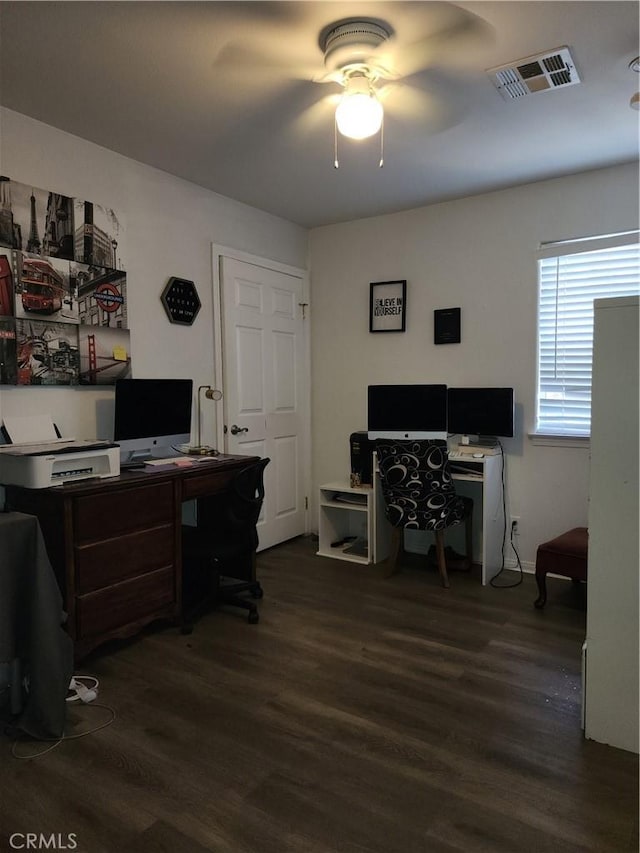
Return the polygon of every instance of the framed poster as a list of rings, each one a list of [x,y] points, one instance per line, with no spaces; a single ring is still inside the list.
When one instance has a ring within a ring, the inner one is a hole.
[[[376,282],[370,284],[370,313],[369,332],[404,332],[406,327],[406,280],[396,280],[398,281]]]
[[[434,310],[434,344],[440,344],[461,343],[461,309],[457,308]]]

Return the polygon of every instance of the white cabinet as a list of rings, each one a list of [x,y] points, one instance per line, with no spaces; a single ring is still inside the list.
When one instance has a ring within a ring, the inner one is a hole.
[[[583,695],[585,736],[591,739],[637,753],[639,716],[638,640],[639,630],[638,599],[639,595],[638,478],[639,456],[638,448],[639,408],[638,331],[639,315],[637,298],[595,300],[593,368],[588,566],[587,633]]]
[[[364,486],[352,487],[346,482],[337,481],[320,486],[319,545],[318,555],[364,564],[375,562],[374,551],[375,510],[373,488]]]
[[[319,546],[317,555],[364,564],[383,562],[389,554],[391,535],[391,528],[384,515],[384,506],[381,490],[370,486],[352,487],[344,480],[323,484],[320,488],[319,513]]]

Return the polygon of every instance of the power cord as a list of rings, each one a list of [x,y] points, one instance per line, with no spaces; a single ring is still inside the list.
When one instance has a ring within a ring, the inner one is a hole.
[[[42,741],[51,741],[51,745],[44,749],[37,752],[26,754],[20,754],[17,750],[17,746],[20,741],[24,740],[26,736],[18,735],[13,741],[11,751],[13,757],[19,759],[31,759],[41,757],[56,748],[64,741],[78,739],[92,734],[112,724],[116,717],[116,713],[114,709],[107,705],[94,702],[98,695],[99,680],[93,676],[87,675],[76,675],[71,678],[69,689],[69,694],[66,699],[67,703],[79,702],[83,705],[90,705],[94,708],[101,708],[109,711],[109,718],[104,722],[86,731],[71,735],[64,735],[59,738],[41,738]]]
[[[494,583],[497,579],[505,570],[505,551],[507,527],[506,510],[505,469],[505,456],[503,446],[498,439],[498,444],[500,448],[501,462],[502,505],[503,513],[502,563],[501,568],[494,577],[490,579],[489,584],[496,589],[504,589],[513,588],[519,585],[523,582],[523,571],[521,561],[513,540],[515,524],[515,522],[512,522],[510,534],[510,545],[516,557],[517,563],[519,570],[519,579],[513,583],[507,584],[500,584]]]

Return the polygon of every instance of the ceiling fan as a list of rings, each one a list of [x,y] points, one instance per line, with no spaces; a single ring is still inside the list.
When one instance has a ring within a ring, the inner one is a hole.
[[[313,67],[314,56],[302,55],[302,29],[290,39],[280,38],[272,55],[265,54],[265,43],[261,43],[258,57],[249,49],[246,40],[239,50],[227,45],[216,61],[228,70],[232,67],[250,73],[270,71],[314,83],[338,85],[341,89],[315,103],[324,114],[328,105],[334,106],[334,133],[337,165],[337,134],[356,140],[366,139],[380,132],[382,152],[385,110],[417,122],[444,110],[446,104],[437,102],[437,86],[425,88],[423,72],[432,72],[432,84],[437,78],[441,89],[448,87],[442,81],[447,68],[464,66],[475,48],[485,46],[492,30],[483,19],[454,4],[442,2],[407,4],[365,4],[364,9],[396,13],[397,28],[382,18],[364,14],[358,14],[333,21],[322,27],[316,40],[323,57],[323,67]],[[410,41],[409,33],[420,32],[419,25],[423,32],[422,38]],[[431,121],[431,127],[437,126],[437,122]],[[446,93],[440,101],[448,100]]]

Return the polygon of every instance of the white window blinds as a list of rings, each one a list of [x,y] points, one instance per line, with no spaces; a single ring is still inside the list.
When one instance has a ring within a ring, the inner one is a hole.
[[[539,255],[538,357],[536,433],[550,435],[589,436],[591,419],[591,391],[594,299],[638,294],[640,290],[640,248],[638,244],[638,233],[542,246]]]

